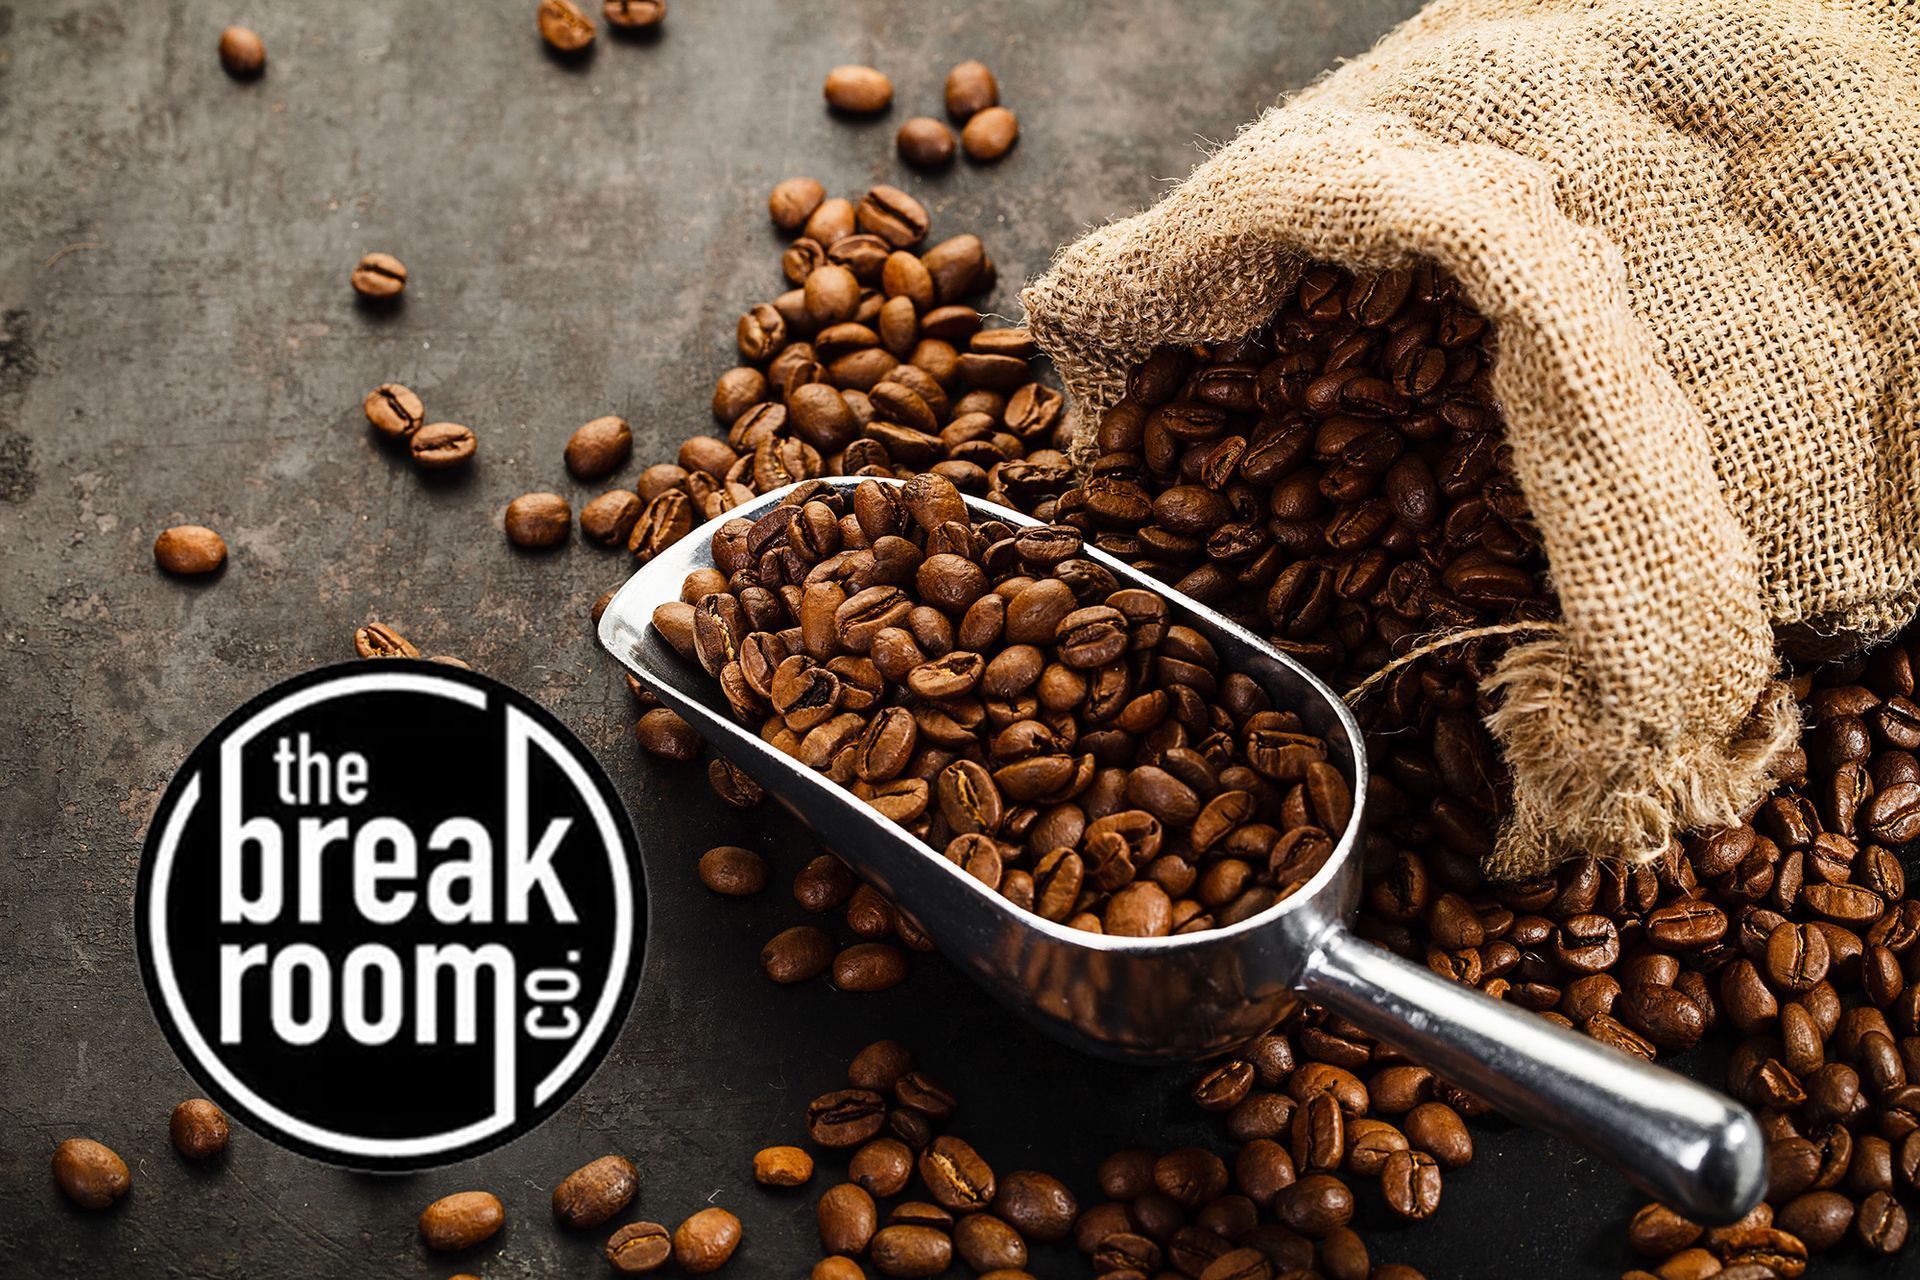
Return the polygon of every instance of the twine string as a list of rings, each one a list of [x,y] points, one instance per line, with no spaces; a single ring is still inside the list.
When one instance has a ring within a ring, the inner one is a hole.
[[[1550,621],[1522,621],[1453,630],[1437,634],[1434,638],[1399,656],[1369,675],[1342,696],[1350,707],[1400,669],[1436,652],[1470,642],[1493,637],[1533,633],[1557,633],[1561,628],[1559,623]]]

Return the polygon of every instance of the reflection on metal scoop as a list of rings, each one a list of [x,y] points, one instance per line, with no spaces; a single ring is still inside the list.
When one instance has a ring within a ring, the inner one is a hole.
[[[1520,1121],[1582,1143],[1615,1164],[1635,1185],[1698,1221],[1733,1221],[1759,1203],[1766,1181],[1762,1134],[1749,1112],[1703,1086],[1434,974],[1347,932],[1359,900],[1367,767],[1360,731],[1342,700],[1308,671],[1232,622],[1096,549],[1084,551],[1124,585],[1148,588],[1170,601],[1172,621],[1192,627],[1213,642],[1224,668],[1249,675],[1328,743],[1330,760],[1346,773],[1354,800],[1352,816],[1330,859],[1305,886],[1265,911],[1236,924],[1197,934],[1145,938],[1092,935],[1023,911],[844,789],[774,748],[735,720],[717,682],[673,649],[649,624],[655,606],[679,599],[682,581],[692,570],[713,567],[712,536],[727,520],[762,516],[789,491],[777,490],[684,536],[630,579],[606,609],[598,631],[603,645],[714,747],[780,801],[921,926],[943,955],[1044,1030],[1076,1048],[1110,1058],[1141,1060],[1197,1058],[1227,1051],[1274,1026],[1304,998],[1320,1003]],[[1034,520],[969,496],[972,517],[1028,527]],[[835,477],[825,482],[850,493],[862,480]]]

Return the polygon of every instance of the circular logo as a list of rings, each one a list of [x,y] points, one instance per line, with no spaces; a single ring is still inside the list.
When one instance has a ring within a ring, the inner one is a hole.
[[[303,1154],[359,1169],[416,1170],[471,1156],[524,1134],[569,1098],[602,1060],[626,1016],[640,973],[645,927],[644,885],[630,820],[600,767],[575,737],[543,708],[499,682],[446,664],[384,659],[326,667],[275,686],[229,717],[193,751],[167,790],[146,837],[135,902],[138,949],[148,996],[175,1050],[209,1095],[251,1126]]]

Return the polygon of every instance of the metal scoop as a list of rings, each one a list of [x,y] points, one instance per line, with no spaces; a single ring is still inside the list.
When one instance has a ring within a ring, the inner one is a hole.
[[[683,578],[694,569],[713,567],[712,536],[728,519],[754,519],[781,502],[785,489],[757,498],[683,537],[633,576],[609,604],[598,628],[602,644],[714,747],[796,815],[916,922],[945,955],[1007,1004],[1062,1042],[1102,1057],[1137,1060],[1199,1058],[1228,1051],[1274,1026],[1305,998],[1327,1007],[1519,1121],[1579,1142],[1617,1166],[1633,1184],[1698,1221],[1732,1222],[1760,1202],[1766,1180],[1762,1133],[1748,1111],[1701,1085],[1439,976],[1347,931],[1361,894],[1360,837],[1368,772],[1360,730],[1341,698],[1308,671],[1239,626],[1095,548],[1083,552],[1126,586],[1149,588],[1169,600],[1171,617],[1208,637],[1226,669],[1245,673],[1266,688],[1276,708],[1295,710],[1347,775],[1354,801],[1351,818],[1327,864],[1299,891],[1240,923],[1197,934],[1144,938],[1095,935],[1022,910],[841,787],[769,745],[734,718],[717,682],[675,650],[650,624],[656,606],[679,599]],[[969,496],[972,517],[1020,527],[1037,521]],[[835,477],[826,483],[850,492],[861,480]]]

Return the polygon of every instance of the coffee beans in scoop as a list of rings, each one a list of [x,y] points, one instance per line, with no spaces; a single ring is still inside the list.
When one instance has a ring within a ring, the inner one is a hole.
[[[655,615],[661,634],[718,680],[734,711],[772,745],[841,784],[1021,907],[1086,930],[1142,937],[1197,931],[1247,918],[1299,888],[1330,856],[1351,811],[1352,795],[1323,743],[1248,678],[1227,672],[1203,635],[1174,621],[1158,593],[1125,587],[1084,555],[1077,530],[972,522],[956,486],[931,472],[897,488],[870,481],[853,493],[805,485],[763,518],[726,524],[713,539],[723,590],[704,576]],[[840,985],[885,980],[850,963]]]

